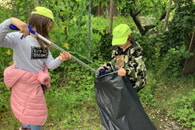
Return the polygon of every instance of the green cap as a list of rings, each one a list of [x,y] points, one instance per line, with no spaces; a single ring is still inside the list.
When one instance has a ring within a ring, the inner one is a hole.
[[[112,43],[113,47],[115,45],[120,45],[125,44],[128,38],[128,37],[131,33],[131,31],[128,25],[126,24],[122,24],[118,25],[118,26],[114,28],[113,33]]]
[[[30,13],[33,14],[38,14],[46,17],[52,19],[52,21],[53,21],[55,26],[57,27],[57,25],[54,19],[54,17],[52,11],[47,8],[39,6],[38,6]]]

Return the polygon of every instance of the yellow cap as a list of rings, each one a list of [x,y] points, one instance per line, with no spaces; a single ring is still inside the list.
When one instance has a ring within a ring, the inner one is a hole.
[[[126,24],[122,24],[118,25],[118,26],[114,28],[113,33],[112,45],[114,46],[115,45],[120,45],[125,44],[128,38],[128,37],[131,33],[131,31],[128,25]]]
[[[54,19],[54,17],[52,11],[47,8],[39,6],[35,8],[31,13],[32,14],[38,14],[46,17],[52,19],[52,21],[53,21],[55,26],[57,27],[57,25]]]

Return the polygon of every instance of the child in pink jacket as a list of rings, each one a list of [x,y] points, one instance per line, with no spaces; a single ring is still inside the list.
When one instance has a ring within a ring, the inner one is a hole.
[[[4,70],[4,81],[7,87],[11,87],[11,96],[10,103],[12,111],[15,116],[22,124],[22,129],[40,130],[41,127],[45,122],[47,118],[47,108],[45,99],[44,94],[45,89],[50,88],[50,77],[47,69],[54,69],[58,67],[62,62],[66,60],[71,59],[71,55],[67,52],[62,52],[58,57],[54,59],[50,51],[50,45],[48,44],[29,32],[28,25],[22,21],[16,18],[10,18],[0,23],[0,47],[7,47],[13,49],[13,58],[14,64]],[[49,33],[52,27],[55,25],[54,18],[52,11],[44,7],[39,6],[34,9],[31,13],[28,24],[29,24],[31,28],[43,36],[49,39]],[[10,24],[15,25],[21,32],[9,32],[12,30],[9,28]],[[25,38],[20,39],[22,35]]]

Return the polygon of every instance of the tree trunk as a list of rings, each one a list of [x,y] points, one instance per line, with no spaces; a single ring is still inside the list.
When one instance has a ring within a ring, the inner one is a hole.
[[[166,15],[164,25],[164,30],[166,30],[168,23],[169,18],[171,10],[172,0],[169,0],[168,7],[169,7],[166,13]]]
[[[183,72],[184,75],[189,75],[187,74],[194,73],[195,71],[195,31],[192,36],[192,37],[188,51],[193,53],[194,55],[187,59],[185,61]]]
[[[98,5],[97,10],[97,14],[95,15],[100,16],[101,16],[101,1]]]
[[[137,12],[131,9],[130,12],[131,17],[132,17],[134,22],[136,25],[138,29],[141,34],[141,35],[145,35],[146,31],[145,33],[145,30],[137,16],[139,14]]]
[[[113,0],[110,0],[110,34],[112,34],[112,30],[113,22]]]
[[[38,0],[34,0],[34,7],[40,6],[39,5],[39,1]]]

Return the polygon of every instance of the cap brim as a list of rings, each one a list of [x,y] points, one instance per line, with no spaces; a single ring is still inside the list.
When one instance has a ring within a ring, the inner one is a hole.
[[[54,30],[58,29],[59,28],[56,22],[54,21],[53,20],[53,25],[51,29]]]
[[[126,43],[127,41],[128,36],[124,36],[126,37],[114,38],[113,36],[112,44],[113,46],[118,45],[122,45]]]

